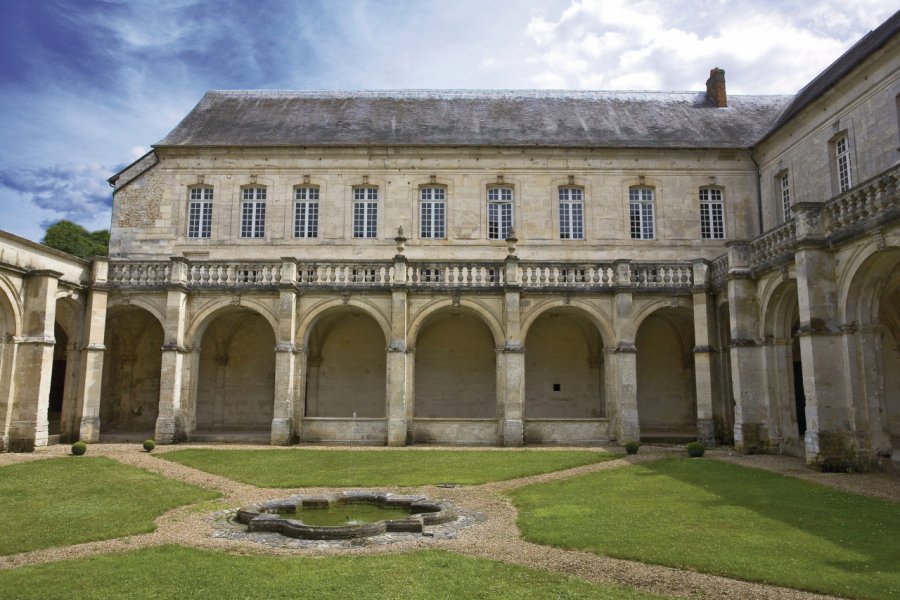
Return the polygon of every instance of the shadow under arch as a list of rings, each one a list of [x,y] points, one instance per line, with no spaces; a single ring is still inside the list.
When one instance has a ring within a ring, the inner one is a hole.
[[[101,440],[121,440],[136,441],[153,437],[158,411],[160,387],[161,353],[163,342],[163,327],[156,315],[141,307],[134,305],[117,305],[108,310],[104,341],[106,352],[104,357],[100,405]]]
[[[372,312],[367,305],[335,303],[330,302],[305,320],[303,344],[306,349],[306,380],[304,415],[309,418],[338,419],[384,419],[386,415],[387,360],[386,356],[387,338],[386,323]]]
[[[192,413],[193,429],[192,439],[217,439],[224,435],[228,439],[256,439],[268,441],[274,412],[275,360],[275,333],[272,321],[266,315],[246,306],[242,302],[241,306],[227,305],[206,313],[197,322],[193,339],[199,342],[199,353],[195,352],[193,367],[196,371],[194,400]]]
[[[637,329],[635,343],[637,350],[637,401],[641,438],[653,441],[681,441],[695,439],[697,435],[697,415],[693,353],[694,341],[692,312],[684,307],[659,307],[643,316]]]

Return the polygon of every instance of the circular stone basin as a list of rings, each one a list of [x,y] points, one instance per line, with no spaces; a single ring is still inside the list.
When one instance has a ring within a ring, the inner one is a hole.
[[[431,501],[422,496],[397,495],[385,493],[346,492],[333,496],[293,496],[287,499],[267,501],[247,506],[238,510],[235,521],[248,526],[248,531],[273,532],[290,537],[313,540],[362,538],[389,532],[423,533],[423,526],[442,524],[455,520],[457,515],[450,504],[442,501]],[[353,511],[369,513],[369,517],[357,518]]]

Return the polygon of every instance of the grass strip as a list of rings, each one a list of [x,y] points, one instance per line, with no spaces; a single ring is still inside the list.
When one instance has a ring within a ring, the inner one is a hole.
[[[551,451],[529,450],[506,451],[436,450],[414,451],[306,450],[302,449],[264,450],[185,449],[161,453],[158,457],[255,486],[271,488],[373,486],[414,486],[445,483],[462,484],[476,484],[517,478],[615,459],[613,454],[589,451]]]
[[[202,500],[220,497],[218,493],[176,481],[102,457],[64,457],[0,467],[0,556],[45,548],[119,537],[154,531],[154,519],[172,508]]]
[[[519,512],[519,525],[525,539],[541,544],[588,550],[600,554],[855,598],[879,599],[900,598],[900,505],[839,490],[757,469],[746,468],[708,459],[676,459],[655,462],[551,483],[531,485],[509,493]]]
[[[179,599],[209,598],[228,599],[365,598],[369,600],[466,599],[498,598],[648,600],[660,597],[625,588],[594,585],[581,580],[544,571],[437,551],[425,551],[406,554],[352,557],[344,556],[321,558],[240,556],[175,546],[162,546],[121,554],[100,556],[0,571],[0,598],[24,600],[65,596],[82,600]]]

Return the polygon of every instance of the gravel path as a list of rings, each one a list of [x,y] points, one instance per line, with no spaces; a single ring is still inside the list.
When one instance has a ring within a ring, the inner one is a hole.
[[[335,491],[325,488],[264,489],[196,470],[158,457],[167,450],[203,446],[189,445],[157,449],[152,455],[141,451],[137,444],[93,444],[88,452],[92,456],[107,456],[120,462],[222,493],[223,499],[171,510],[157,519],[157,531],[146,534],[0,557],[0,569],[173,543],[188,546],[244,554],[323,556],[339,553],[364,554],[411,551],[423,548],[443,549],[475,557],[502,561],[579,577],[592,582],[623,585],[668,596],[733,599],[811,599],[825,596],[687,571],[533,544],[520,539],[516,525],[516,510],[504,494],[509,490],[534,483],[563,479],[659,459],[677,452],[674,448],[644,446],[636,456],[506,481],[454,488],[440,488],[432,486],[378,489],[400,493],[419,493],[434,499],[447,499],[463,509],[482,513],[487,517],[484,521],[460,531],[456,539],[436,539],[415,537],[388,545],[366,546],[350,549],[295,549],[271,547],[240,540],[213,538],[210,512],[266,499],[286,497],[293,494],[314,494]],[[745,466],[760,468],[854,492],[900,502],[900,477],[880,474],[825,474],[808,470],[799,458],[765,455],[740,455],[726,449],[715,449],[708,454],[714,458]],[[69,446],[59,445],[30,454],[0,454],[0,466],[67,455]],[[438,447],[395,449],[353,447],[353,450],[429,452]],[[214,447],[229,449],[270,449],[270,446],[220,445]],[[310,449],[331,450],[335,447],[314,447]]]

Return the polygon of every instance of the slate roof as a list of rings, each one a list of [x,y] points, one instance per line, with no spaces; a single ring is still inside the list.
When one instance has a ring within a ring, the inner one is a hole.
[[[491,91],[208,91],[198,104],[156,147],[273,146],[447,146],[658,148],[748,148],[763,136],[794,97],[790,96],[729,96],[727,108],[715,108],[703,92],[630,92],[525,90]]]

